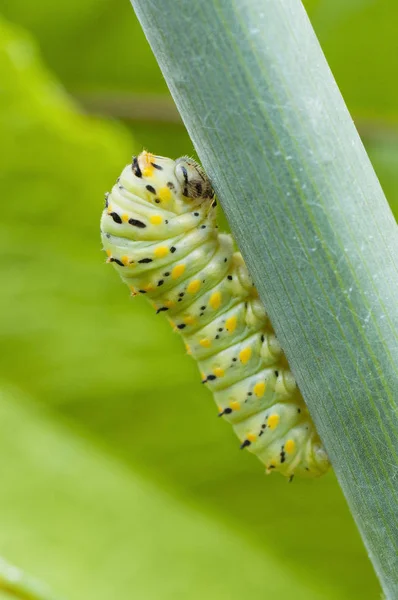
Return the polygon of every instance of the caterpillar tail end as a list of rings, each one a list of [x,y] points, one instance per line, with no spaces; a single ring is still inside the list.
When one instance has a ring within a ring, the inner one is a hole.
[[[318,473],[314,476],[320,476],[324,474],[329,470],[331,466],[329,458],[323,446],[320,443],[313,446],[313,455],[314,463],[316,466]]]

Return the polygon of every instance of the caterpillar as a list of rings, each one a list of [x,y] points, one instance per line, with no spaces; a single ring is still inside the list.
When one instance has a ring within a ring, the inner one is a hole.
[[[146,294],[158,314],[164,312],[175,330],[184,338],[187,350],[197,361],[202,374],[202,382],[213,392],[219,415],[231,424],[240,441],[240,446],[255,454],[265,466],[267,474],[277,471],[291,480],[294,475],[317,477],[328,471],[329,461],[297,385],[240,253],[236,252],[231,235],[219,233],[216,221],[217,203],[211,183],[200,165],[187,156],[174,160],[144,151],[126,166],[111,191],[105,195],[105,206],[101,220],[102,243],[109,263],[113,263],[133,295]]]

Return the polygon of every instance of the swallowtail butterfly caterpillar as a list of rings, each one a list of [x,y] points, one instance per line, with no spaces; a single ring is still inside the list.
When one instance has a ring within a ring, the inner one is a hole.
[[[266,465],[266,472],[278,471],[291,479],[295,475],[314,477],[322,475],[329,467],[328,459],[302,397],[240,254],[235,251],[232,236],[218,233],[216,222],[216,202],[211,184],[201,167],[192,159],[185,157],[174,160],[154,155],[144,151],[127,166],[106,198],[101,223],[102,241],[109,263],[113,263],[133,295],[146,294],[158,314],[164,312],[175,330],[183,336],[187,350],[198,362],[203,382],[213,393],[218,409],[218,415],[231,423],[242,447],[252,452]]]

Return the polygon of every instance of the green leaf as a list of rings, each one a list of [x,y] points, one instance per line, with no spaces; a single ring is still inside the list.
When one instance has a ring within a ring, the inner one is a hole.
[[[18,600],[55,600],[55,598],[43,584],[35,580],[16,567],[7,563],[4,559],[0,559],[0,598],[8,598],[12,597]]]
[[[122,0],[85,0],[83,4],[78,0],[57,3],[56,8],[51,0],[42,0],[35,5],[22,0],[13,0],[1,8],[5,16],[32,31],[39,41],[47,62],[69,89],[78,92],[92,90],[100,92],[114,88],[120,91],[132,89],[136,92],[167,92],[167,88],[143,35],[139,24],[131,10],[128,3]],[[126,77],[126,73],[131,73],[133,77]]]
[[[244,596],[294,597],[305,600],[316,600],[319,596],[311,581],[303,581],[283,568],[272,555],[272,551],[265,553],[239,533],[175,499],[102,451],[88,440],[83,439],[82,432],[55,422],[54,418],[31,410],[17,392],[0,395],[0,417],[2,425],[0,453],[8,459],[0,464],[0,546],[3,553],[49,582],[67,598],[79,600],[119,598],[172,599],[181,594],[193,600],[204,598],[239,600]],[[326,592],[325,598],[333,597]]]

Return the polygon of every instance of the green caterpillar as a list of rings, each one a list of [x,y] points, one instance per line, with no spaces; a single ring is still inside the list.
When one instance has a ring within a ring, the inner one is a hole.
[[[320,476],[328,470],[329,461],[277,339],[240,254],[235,252],[231,235],[219,234],[216,223],[216,202],[211,184],[201,167],[192,159],[184,157],[174,160],[143,152],[126,166],[111,192],[107,194],[101,222],[102,241],[110,263],[114,264],[133,294],[146,294],[158,313],[165,312],[174,328],[182,334],[188,351],[199,363],[203,382],[213,392],[218,409],[218,414],[231,423],[241,443],[241,447],[253,452],[265,464],[267,474],[275,470],[290,478],[295,474],[310,477]]]

